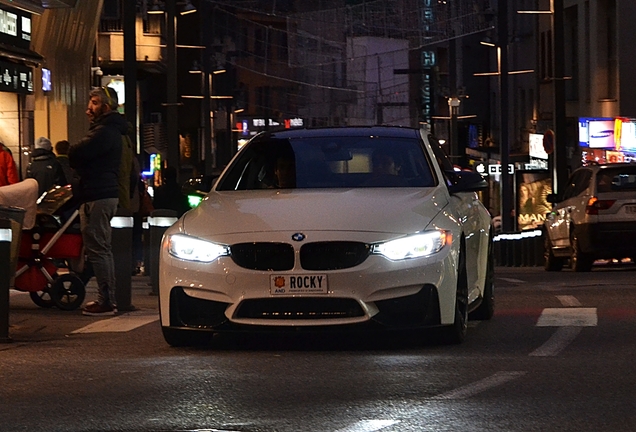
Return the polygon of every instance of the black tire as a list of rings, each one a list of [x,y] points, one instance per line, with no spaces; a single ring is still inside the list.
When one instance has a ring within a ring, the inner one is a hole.
[[[192,330],[176,329],[162,326],[163,337],[168,344],[173,347],[187,347],[194,346],[211,345],[213,333]]]
[[[488,262],[482,301],[478,308],[469,314],[469,319],[474,320],[489,320],[493,317],[495,308],[494,285],[494,248],[491,234],[488,252]]]
[[[42,291],[33,292],[29,292],[32,301],[38,306],[44,308],[52,308],[54,305],[49,289],[48,288]]]
[[[564,259],[562,258],[555,257],[553,253],[550,240],[547,231],[544,234],[544,269],[547,271],[561,271],[564,265]]]
[[[70,311],[76,309],[81,306],[85,298],[85,285],[81,278],[72,273],[68,273],[56,277],[51,286],[51,297],[55,306],[62,310]]]
[[[462,238],[458,264],[458,272],[455,307],[455,319],[453,324],[440,328],[441,342],[447,344],[460,344],[465,340],[467,332],[468,314],[468,285],[464,241]]]
[[[571,234],[571,248],[570,265],[572,270],[576,272],[587,272],[591,271],[594,260],[592,256],[581,251],[579,239],[575,229]]]

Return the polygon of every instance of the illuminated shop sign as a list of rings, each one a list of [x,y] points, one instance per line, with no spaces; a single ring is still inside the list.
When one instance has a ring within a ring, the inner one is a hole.
[[[627,117],[605,118],[581,117],[579,120],[579,146],[581,149],[581,162],[585,165],[591,163],[601,164],[608,163],[630,163],[636,161],[636,119]]]
[[[435,51],[422,51],[420,60],[421,74],[420,101],[420,122],[431,125],[432,121],[434,99],[433,98],[433,69],[436,65]],[[423,30],[423,36],[426,41],[432,37],[429,34],[431,30],[431,26],[434,25],[436,18],[434,12],[434,0],[420,0],[420,25]]]
[[[250,119],[244,119],[238,120],[235,124],[235,131],[239,132],[244,135],[255,134],[268,128],[277,128],[283,127],[287,129],[299,127],[304,127],[304,120],[301,118],[296,118],[284,119],[282,123],[277,120],[270,118],[252,118]]]
[[[552,180],[548,171],[539,173],[529,173],[521,174],[517,181],[517,222],[519,230],[527,230],[539,228],[542,226],[547,214],[551,211],[552,207],[547,200],[547,195],[552,193]]]
[[[614,131],[615,122],[613,118],[593,118],[583,117],[579,119],[579,143],[580,147],[597,148],[604,148],[611,149],[615,148]]]
[[[51,72],[50,70],[46,68],[42,68],[42,90],[46,92],[48,92],[52,90],[51,77]]]
[[[19,47],[28,49],[31,41],[31,14],[23,11],[2,7],[4,8],[0,8],[0,42]]]
[[[616,149],[631,151],[636,151],[636,119],[626,118],[617,118],[615,122],[615,137]]]
[[[544,138],[543,134],[535,134],[531,133],[529,136],[529,156],[535,158],[544,160],[548,160],[548,155],[544,148],[543,139]]]
[[[29,94],[33,92],[33,72],[31,68],[26,66],[0,61],[0,91],[5,92],[9,92],[25,94]]]

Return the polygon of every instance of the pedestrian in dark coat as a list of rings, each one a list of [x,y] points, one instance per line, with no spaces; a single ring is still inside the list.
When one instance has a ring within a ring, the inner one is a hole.
[[[82,312],[86,315],[113,315],[117,312],[115,298],[115,274],[114,261],[111,243],[112,232],[110,222],[117,210],[119,191],[118,179],[122,152],[122,136],[127,130],[127,124],[123,116],[117,111],[118,99],[114,89],[107,87],[92,89],[86,113],[91,123],[88,134],[77,143],[71,145],[68,155],[70,164],[79,176],[78,198],[81,203],[80,210],[80,218],[82,237],[88,263],[96,278],[98,287],[97,300],[86,304]],[[85,281],[90,274],[83,274]]]
[[[74,184],[73,180],[76,176],[74,170],[70,167],[70,163],[68,159],[68,153],[70,146],[70,142],[66,140],[60,140],[55,145],[55,152],[57,155],[57,159],[61,166],[66,180],[67,184]]]
[[[39,137],[35,143],[35,148],[31,154],[31,160],[27,167],[26,178],[34,178],[38,183],[38,195],[40,196],[51,188],[56,185],[62,186],[68,184],[62,168],[60,164],[52,150],[52,145],[50,140],[45,137]]]

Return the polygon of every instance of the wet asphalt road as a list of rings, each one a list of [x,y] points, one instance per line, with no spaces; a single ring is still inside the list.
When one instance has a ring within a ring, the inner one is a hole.
[[[111,319],[80,316],[80,312],[37,308],[25,294],[12,293],[10,315],[12,343],[0,345],[0,431],[183,431],[187,430],[364,432],[375,431],[636,431],[636,334],[636,266],[599,267],[590,273],[547,273],[539,268],[496,268],[497,311],[492,321],[471,323],[467,342],[458,346],[438,345],[418,335],[315,336],[302,334],[291,337],[222,337],[214,347],[175,349],[164,343],[158,323],[156,297],[149,295],[148,278],[134,278],[133,303],[140,310]]]

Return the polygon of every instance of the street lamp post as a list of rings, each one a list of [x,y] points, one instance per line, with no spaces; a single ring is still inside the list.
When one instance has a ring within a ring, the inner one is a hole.
[[[501,174],[501,206],[502,232],[511,232],[514,226],[512,216],[513,202],[513,194],[512,192],[513,180],[508,168],[509,166],[509,116],[508,51],[508,1],[500,1],[498,4],[498,66],[500,101],[500,144]]]
[[[450,123],[450,132],[449,136],[450,140],[450,153],[454,164],[461,166],[462,164],[463,155],[460,152],[459,144],[458,139],[458,118],[460,102],[462,101],[457,97],[449,97],[448,100]]]
[[[166,0],[166,12],[167,18],[166,33],[167,67],[167,91],[166,95],[167,133],[167,162],[168,166],[175,167],[179,176],[179,145],[178,122],[178,99],[177,78],[176,47],[176,0]]]
[[[564,46],[564,0],[550,0],[550,11],[539,10],[533,11],[516,11],[522,14],[551,14],[552,49],[553,71],[552,77],[554,92],[554,112],[553,116],[554,136],[554,148],[552,169],[553,191],[557,193],[562,193],[567,184],[568,176],[566,127],[567,129],[565,99],[565,81],[564,73],[565,69]]]
[[[555,141],[554,154],[555,158],[553,178],[556,180],[555,185],[555,192],[562,193],[567,183],[568,177],[568,170],[566,144],[566,119],[565,96],[564,65],[564,35],[563,0],[551,0],[553,43],[554,87],[554,123]]]
[[[134,2],[125,2],[124,9],[124,71],[125,93],[125,118],[133,126],[135,133],[130,137],[133,141],[133,150],[137,155],[139,152],[137,137],[137,96],[136,98],[137,78],[136,47],[136,6]]]
[[[212,79],[210,60],[214,54],[209,42],[212,38],[212,26],[204,24],[206,21],[211,19],[210,13],[210,7],[207,1],[201,3],[200,23],[201,43],[206,46],[202,51],[202,57],[201,61],[203,77],[203,97],[204,95],[202,115],[204,161],[205,165],[204,170],[206,175],[211,175],[213,170],[216,165],[216,157],[213,144],[212,136],[213,132],[212,117],[212,105],[211,101],[212,89],[211,83]]]

